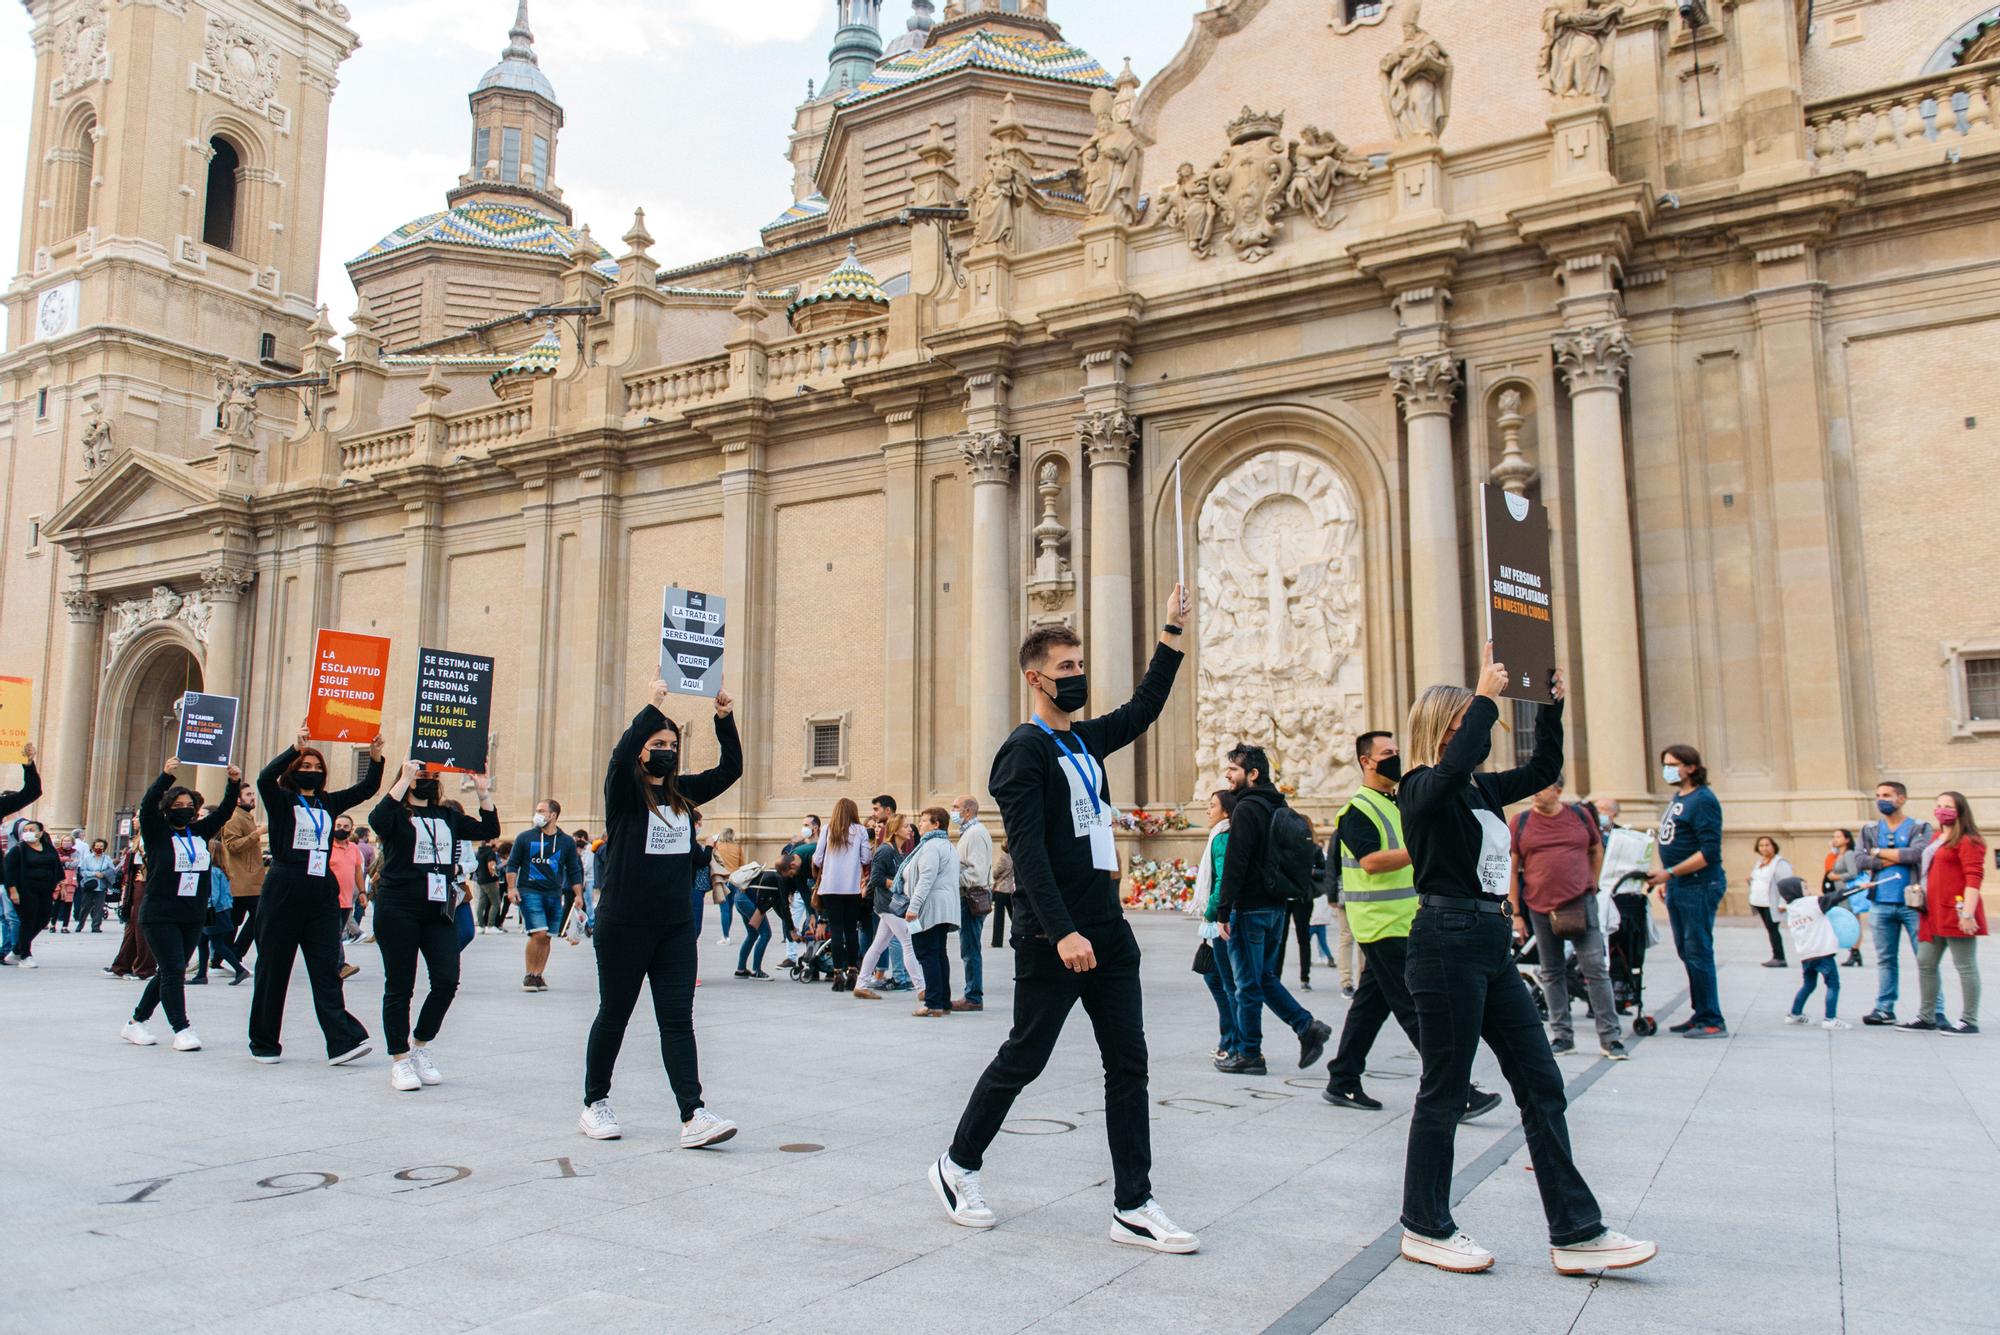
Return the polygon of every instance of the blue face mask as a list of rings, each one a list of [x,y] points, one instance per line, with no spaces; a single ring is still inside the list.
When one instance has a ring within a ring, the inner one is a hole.
[[[1896,810],[1896,804],[1891,800],[1878,798],[1875,804],[1879,813],[1885,816],[1893,815]]]
[[[1679,765],[1672,763],[1665,763],[1662,768],[1662,777],[1668,784],[1677,786],[1682,780]]]

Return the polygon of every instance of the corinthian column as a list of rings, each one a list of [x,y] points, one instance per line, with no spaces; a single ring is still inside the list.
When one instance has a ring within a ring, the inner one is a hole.
[[[1011,436],[1002,429],[972,431],[961,444],[972,493],[970,658],[968,752],[972,783],[983,790],[992,759],[1009,730],[1015,646],[1011,642],[1013,600],[1008,575],[1010,557],[1009,522],[1011,479],[1017,453]]]
[[[1622,322],[1585,325],[1555,339],[1554,354],[1569,387],[1575,479],[1579,633],[1584,736],[1590,790],[1628,797],[1641,797],[1651,789],[1646,767],[1644,706],[1640,682],[1639,639],[1629,497],[1620,396],[1631,348]]]
[[[224,562],[201,570],[203,594],[212,607],[203,666],[205,692],[243,698],[240,677],[241,614],[242,598],[255,572]],[[196,783],[201,792],[219,794],[226,782],[226,774],[204,766]],[[244,764],[247,723],[239,703],[235,760],[245,770],[253,767]]]
[[[1414,684],[1417,691],[1437,683],[1466,684],[1468,680],[1463,647],[1463,604],[1457,500],[1454,485],[1451,415],[1459,378],[1455,358],[1440,352],[1391,360],[1389,373],[1407,422],[1407,482],[1409,519],[1410,606]]]
[[[1130,415],[1120,409],[1090,413],[1076,419],[1089,469],[1091,493],[1089,643],[1086,652],[1092,684],[1092,714],[1114,709],[1130,698],[1134,686],[1130,466],[1136,431]],[[1134,800],[1134,749],[1126,747],[1106,762],[1112,793],[1128,801]]]
[[[91,728],[94,711],[103,603],[96,595],[76,588],[62,594],[69,621],[64,654],[62,705],[53,756],[42,756],[44,763],[54,761],[53,787],[55,818],[49,829],[87,827],[87,786],[91,764]]]

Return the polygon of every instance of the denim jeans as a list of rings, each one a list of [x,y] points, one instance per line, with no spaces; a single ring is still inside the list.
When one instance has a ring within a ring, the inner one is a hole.
[[[762,924],[754,929],[749,927],[757,912],[755,900],[743,890],[731,890],[731,904],[745,926],[745,938],[739,951],[737,968],[761,972],[764,955],[772,936],[770,920],[774,914],[767,913]]]
[[[1801,1015],[1818,982],[1825,981],[1824,1015],[1827,1020],[1835,1018],[1840,989],[1839,973],[1834,955],[1804,960],[1802,966],[1803,983],[1796,994],[1790,1013],[1795,1016]]]
[[[1718,980],[1714,956],[1714,922],[1725,888],[1721,878],[1710,875],[1670,880],[1665,896],[1674,944],[1688,976],[1692,1024],[1699,1026],[1725,1026],[1720,1004]]]
[[[1566,1124],[1565,1088],[1537,1009],[1511,957],[1511,926],[1504,914],[1424,907],[1416,914],[1407,946],[1406,980],[1417,1012],[1422,1073],[1409,1128],[1402,1215],[1406,1229],[1440,1240],[1456,1232],[1450,1202],[1456,1129],[1466,1108],[1472,1066],[1482,1038],[1496,1056],[1518,1107],[1553,1247],[1591,1239],[1604,1229],[1599,1206],[1573,1160]]]
[[[1218,939],[1212,942],[1213,970],[1204,976],[1216,1005],[1219,1022],[1219,1051],[1232,1055],[1240,1051],[1241,1041],[1235,994],[1235,982],[1229,943]]]
[[[1266,1004],[1295,1034],[1303,1034],[1314,1019],[1291,995],[1278,975],[1281,948],[1291,927],[1290,916],[1282,907],[1239,910],[1232,915],[1230,945],[1237,1000],[1241,1056],[1261,1057],[1262,1012]]]
[[[11,900],[4,893],[0,893],[0,955],[10,953],[16,943],[19,926],[18,912]]]
[[[966,913],[963,917],[959,937],[960,955],[965,976],[963,995],[968,1003],[983,1005],[983,928],[987,915]]]
[[[899,939],[892,937],[884,950],[879,967],[898,987],[912,985],[912,978],[908,969],[908,962]]]
[[[1913,957],[1917,954],[1920,912],[1903,904],[1878,904],[1871,911],[1878,968],[1878,990],[1875,1009],[1893,1015],[1899,996],[1900,970],[1900,939],[1907,936]]]
[[[1600,901],[1594,890],[1585,897],[1587,932],[1573,942],[1601,1047],[1621,1041],[1621,1030],[1609,977],[1607,940],[1600,926]],[[1572,1000],[1568,992],[1565,942],[1556,936],[1550,915],[1529,909],[1537,956],[1540,983],[1548,1009],[1552,1035],[1573,1040]]]

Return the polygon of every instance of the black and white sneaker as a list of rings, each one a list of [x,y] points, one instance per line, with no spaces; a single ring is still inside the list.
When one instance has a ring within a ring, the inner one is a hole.
[[[372,1050],[372,1044],[364,1042],[343,1053],[328,1058],[328,1066],[342,1066],[353,1062],[369,1054]]]
[[[1193,1233],[1181,1228],[1165,1215],[1157,1201],[1149,1198],[1140,1208],[1130,1211],[1116,1210],[1108,1233],[1112,1240],[1121,1244],[1142,1247],[1168,1254],[1186,1254],[1196,1252],[1200,1241]]]
[[[1328,1086],[1322,1093],[1323,1100],[1336,1106],[1365,1111],[1379,1111],[1384,1106],[1380,1101],[1367,1094],[1361,1086],[1357,1084],[1349,1087]]]
[[[996,1216],[984,1199],[978,1171],[960,1168],[947,1154],[931,1164],[927,1177],[952,1222],[965,1227],[984,1230],[995,1226]]]
[[[1481,1090],[1477,1085],[1471,1085],[1467,1106],[1459,1119],[1461,1123],[1470,1122],[1492,1111],[1502,1103],[1502,1096],[1498,1093]]]
[[[1564,1036],[1551,1040],[1550,1047],[1552,1055],[1560,1057],[1573,1054],[1577,1050],[1573,1038]]]

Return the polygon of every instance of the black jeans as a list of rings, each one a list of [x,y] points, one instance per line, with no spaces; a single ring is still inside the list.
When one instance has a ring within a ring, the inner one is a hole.
[[[1418,910],[1408,941],[1406,980],[1417,1011],[1422,1074],[1409,1128],[1402,1219],[1405,1228],[1430,1238],[1449,1238],[1456,1230],[1450,1208],[1455,1132],[1467,1101],[1472,1065],[1482,1038],[1497,1057],[1519,1107],[1535,1177],[1554,1247],[1587,1240],[1604,1230],[1599,1206],[1573,1161],[1565,1117],[1567,1095],[1539,1013],[1511,958],[1511,926],[1505,914],[1425,907]]]
[[[234,931],[226,918],[204,927],[197,951],[198,977],[206,978],[211,961],[217,969],[227,966],[239,972],[247,972],[244,963],[235,951],[232,938]]]
[[[608,1097],[613,1071],[642,983],[649,983],[666,1071],[685,1123],[703,1104],[692,1015],[696,970],[697,927],[690,921],[676,926],[638,925],[600,919],[592,938],[598,962],[600,1005],[588,1036],[584,1097],[585,1106]]]
[[[74,913],[76,929],[82,931],[87,921],[92,932],[101,932],[105,914],[105,891],[79,888],[76,894]]]
[[[261,895],[236,899],[232,902],[231,917],[236,929],[232,947],[239,959],[246,958],[256,941],[258,908],[262,900]]]
[[[168,922],[141,922],[140,929],[158,964],[157,971],[146,983],[131,1018],[141,1023],[150,1019],[157,1005],[164,1010],[170,1027],[177,1033],[189,1027],[185,1004],[185,970],[203,930],[200,925]]]
[[[820,897],[821,911],[828,925],[831,951],[836,969],[852,969],[858,967],[862,951],[861,925],[866,916],[870,901],[867,895],[826,895]]]
[[[295,957],[303,957],[310,981],[315,1011],[331,1059],[366,1043],[367,1031],[344,1007],[340,969],[341,912],[333,878],[309,878],[288,868],[274,868],[265,881],[254,915],[257,951],[248,1033],[252,1055],[279,1055],[286,995]]]
[[[1753,910],[1761,921],[1767,933],[1771,951],[1771,958],[1780,962],[1785,961],[1784,932],[1780,916],[1775,916],[1770,907],[1753,905]]]
[[[952,994],[947,938],[952,928],[945,923],[912,934],[912,945],[924,978],[924,1003],[927,1009],[951,1012]]]
[[[1011,894],[996,893],[993,897],[993,907],[991,913],[992,930],[991,941],[992,948],[1000,948],[1006,941],[1006,921],[1011,903]]]
[[[395,1058],[408,1054],[410,1043],[410,1017],[418,955],[422,955],[429,978],[429,991],[418,1015],[414,1038],[427,1044],[435,1039],[460,982],[460,951],[455,920],[442,914],[438,904],[392,901],[385,897],[376,901],[375,938],[383,958],[384,982],[382,1033],[388,1054]]]
[[[19,900],[17,908],[19,923],[13,954],[18,958],[32,958],[32,942],[48,925],[52,909],[52,891],[48,889],[23,888],[18,888]]]
[[[1140,950],[1129,924],[1122,921],[1087,931],[1097,956],[1097,968],[1077,974],[1064,966],[1053,943],[1041,938],[1017,941],[1013,1028],[977,1083],[956,1130],[949,1155],[961,1167],[977,1170],[1021,1091],[1042,1073],[1071,1009],[1080,1001],[1091,1021],[1105,1072],[1106,1131],[1114,1168],[1116,1208],[1136,1209],[1152,1196],[1147,1053],[1139,972]]]
[[[1300,951],[1299,972],[1302,985],[1309,984],[1312,959],[1310,944],[1310,924],[1313,900],[1295,901],[1288,907],[1297,945]],[[1283,950],[1281,946],[1280,963],[1280,973],[1283,965]]]
[[[1392,1014],[1421,1052],[1416,1009],[1405,978],[1408,938],[1392,936],[1359,945],[1366,965],[1344,1023],[1336,1055],[1329,1067],[1328,1088],[1337,1090],[1358,1088],[1375,1039]]]

